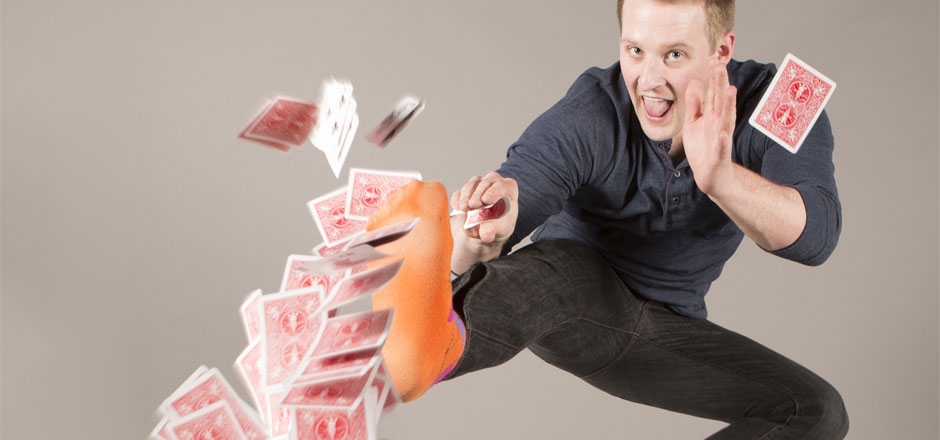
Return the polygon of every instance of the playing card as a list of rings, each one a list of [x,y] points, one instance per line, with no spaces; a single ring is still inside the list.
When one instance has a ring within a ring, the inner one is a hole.
[[[424,109],[425,105],[419,98],[411,96],[406,96],[400,100],[393,111],[385,118],[381,121],[379,125],[368,134],[366,138],[371,143],[383,148],[415,117]]]
[[[308,263],[315,264],[324,258],[314,256],[302,255],[289,255],[281,283],[280,290],[282,292],[313,287],[320,287],[325,294],[329,292],[344,278],[348,276],[349,271],[338,270],[325,275],[312,275],[306,272],[304,269]]]
[[[414,172],[393,172],[352,168],[349,177],[349,189],[345,212],[347,217],[363,221],[375,213],[392,193],[409,182],[422,179],[420,173]]]
[[[169,422],[169,430],[177,440],[201,440],[205,439],[232,440],[248,440],[237,422],[233,412],[225,401],[219,401],[189,414],[178,420]]]
[[[325,309],[330,310],[334,310],[357,299],[373,293],[389,282],[397,274],[401,267],[403,261],[401,259],[374,269],[368,269],[365,271],[351,276],[340,281],[331,292],[325,303]]]
[[[338,178],[359,122],[359,118],[356,112],[357,104],[352,94],[354,87],[347,81],[332,79],[323,82],[321,91],[320,112],[321,118],[310,137],[312,143],[325,154],[334,173]]]
[[[149,440],[176,440],[172,435],[169,430],[169,418],[163,417],[161,420],[151,432],[149,436]]]
[[[388,397],[389,389],[386,385],[387,380],[382,378],[374,377],[372,383],[370,384],[370,388],[374,396],[374,401],[372,403],[375,420],[376,425],[384,409],[385,403]]]
[[[338,151],[326,155],[330,166],[336,178],[340,177],[343,165],[348,155],[355,134],[359,125],[359,117],[357,113],[352,113],[350,121],[345,124],[342,132]]]
[[[312,253],[318,255],[322,257],[326,257],[334,255],[346,249],[346,245],[349,241],[345,241],[337,244],[333,246],[329,246],[325,243],[321,243],[312,249]]]
[[[208,366],[200,365],[167,399],[166,398],[159,408],[159,410],[164,416],[178,417],[178,414],[168,406],[168,402],[177,397],[186,391],[203,375],[209,371]]]
[[[255,342],[260,335],[260,299],[262,295],[262,291],[258,289],[250,294],[243,303],[239,310],[249,343]]]
[[[378,422],[378,413],[377,409],[379,400],[378,391],[372,386],[366,388],[363,394],[363,401],[362,405],[366,413],[368,433],[367,434],[369,440],[375,440]]]
[[[361,403],[352,408],[336,408],[302,407],[295,408],[295,418],[297,433],[296,440],[319,440],[323,439],[336,440],[374,440],[374,429],[369,422],[366,412],[366,405]]]
[[[279,390],[266,394],[265,398],[271,411],[269,415],[270,424],[269,431],[272,437],[277,438],[287,438],[292,432],[294,420],[294,412],[293,408],[283,407],[279,406],[278,401],[279,403],[282,391]]]
[[[339,108],[343,117],[344,126],[340,136],[340,144],[346,143],[346,138],[350,137],[355,133],[349,131],[349,126],[354,119],[358,120],[357,107],[357,102],[353,94],[353,85],[347,80],[338,80],[332,79],[333,82],[338,83],[342,91],[342,97]]]
[[[289,385],[285,387],[281,397],[285,396],[290,387],[299,384],[307,384],[332,380],[337,378],[372,376],[379,371],[383,361],[380,352],[382,346],[378,346],[353,352],[336,355],[328,354],[317,357],[308,357],[300,372],[287,381]]]
[[[316,342],[326,317],[321,308],[324,293],[318,285],[309,288],[271,294],[262,296],[262,357],[264,361],[263,370],[265,374],[265,390],[278,387],[299,368],[307,352]]]
[[[240,135],[242,138],[259,142],[285,151],[291,147],[301,147],[317,123],[318,105],[290,98],[281,97],[274,100],[270,105],[265,107],[262,111]],[[278,144],[285,148],[280,148]]]
[[[470,229],[484,222],[500,219],[509,212],[511,208],[511,201],[508,196],[505,196],[496,202],[490,205],[477,209],[469,211],[464,225],[464,229]]]
[[[749,120],[750,124],[775,141],[792,153],[797,152],[831,96],[836,86],[834,82],[791,54],[787,55]]]
[[[213,368],[189,383],[182,385],[186,389],[181,389],[165,402],[163,407],[170,412],[169,416],[183,417],[209,405],[221,401],[227,404],[245,436],[248,440],[264,440],[265,434],[257,414],[236,394],[234,390],[217,369]]]
[[[365,221],[349,219],[345,216],[347,192],[347,186],[312,200],[306,203],[327,246],[334,246],[352,236],[365,230]]]
[[[317,357],[327,355],[338,355],[381,346],[387,338],[392,316],[392,310],[381,310],[340,316],[328,319],[324,326],[320,340],[311,353],[311,357]]]
[[[309,406],[332,407],[351,407],[355,405],[367,387],[372,385],[377,368],[379,359],[375,358],[372,363],[373,367],[365,375],[353,374],[347,374],[339,376],[322,377],[311,381],[299,382],[294,382],[284,396],[281,405],[286,407]]]
[[[264,374],[262,369],[263,365],[261,357],[262,353],[261,341],[254,341],[237,357],[234,366],[248,389],[255,407],[260,415],[264,424],[270,424],[268,402],[263,390],[263,386]]]
[[[318,121],[311,134],[310,139],[315,147],[326,153],[338,151],[344,125],[347,120],[349,106],[353,101],[351,84],[345,81],[340,81],[333,78],[322,82],[319,105],[320,109]]]
[[[400,396],[395,388],[385,365],[384,362],[381,363],[373,380],[374,386],[381,388],[379,403],[381,403],[380,412],[388,412],[401,405],[402,403]]]
[[[294,382],[310,381],[320,377],[326,376],[343,375],[347,374],[354,375],[361,375],[366,374],[371,367],[371,362],[380,356],[380,346],[354,352],[342,354],[329,354],[315,357],[311,356]]]
[[[359,246],[339,252],[330,256],[317,259],[295,266],[295,270],[298,270],[310,275],[326,275],[363,265],[372,261],[378,260],[389,256],[368,245],[359,245]]]
[[[255,126],[260,119],[266,114],[273,105],[275,101],[268,101],[262,108],[262,109],[242,131],[238,136],[239,138],[249,140],[268,146],[286,153],[290,151],[290,146],[277,142],[269,141],[261,139],[251,138],[246,135],[249,129]]]
[[[371,231],[359,233],[351,238],[345,247],[348,249],[362,244],[366,244],[375,247],[394,241],[408,234],[417,224],[420,220],[420,217],[409,220]]]
[[[376,426],[382,413],[391,411],[401,403],[394,392],[393,387],[389,378],[380,374],[375,374],[369,387],[369,393],[363,392],[363,398],[368,400],[373,409],[373,422]]]

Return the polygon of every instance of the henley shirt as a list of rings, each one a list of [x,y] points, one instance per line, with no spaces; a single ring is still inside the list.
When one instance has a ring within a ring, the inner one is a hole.
[[[589,245],[605,257],[630,289],[641,296],[664,303],[681,315],[698,318],[708,317],[704,296],[745,235],[729,217],[695,185],[692,170],[684,159],[677,167],[667,155],[672,141],[654,142],[643,133],[626,88],[618,62],[606,69],[594,67],[581,74],[562,99],[535,120],[508,150],[507,158],[498,171],[502,176],[516,179],[519,189],[519,214],[516,227],[505,249],[509,249],[535,230],[531,240],[572,239]],[[808,214],[802,235],[791,245],[771,253],[807,265],[820,265],[834,251],[841,229],[841,207],[837,193],[832,156],[834,141],[826,112],[820,116],[796,155],[787,151],[747,122],[777,70],[773,64],[731,60],[728,65],[729,82],[737,88],[737,113],[732,160],[774,182],[798,189]]]

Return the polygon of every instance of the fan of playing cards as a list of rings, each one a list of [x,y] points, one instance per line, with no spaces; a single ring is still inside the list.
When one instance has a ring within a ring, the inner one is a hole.
[[[163,418],[150,436],[156,439],[374,439],[379,415],[401,403],[382,362],[381,348],[388,334],[393,311],[383,310],[343,315],[337,314],[342,306],[369,295],[383,286],[397,274],[403,261],[379,252],[375,247],[395,240],[410,232],[417,224],[417,219],[365,233],[363,220],[376,211],[390,194],[403,185],[421,176],[416,173],[400,173],[355,169],[350,174],[349,192],[345,188],[308,202],[311,212],[326,241],[315,249],[316,256],[289,255],[278,293],[264,294],[259,290],[250,294],[240,309],[249,344],[237,358],[235,366],[251,393],[251,406],[241,399],[217,369],[199,368],[159,407]],[[356,213],[355,217],[346,216],[347,211]]]
[[[365,220],[379,209],[389,195],[407,183],[422,177],[418,173],[352,169],[347,186],[308,202],[308,207],[325,241],[313,249],[314,255],[289,255],[278,293],[263,294],[259,289],[250,294],[239,309],[249,343],[234,364],[250,392],[252,405],[242,400],[218,370],[200,367],[159,407],[163,417],[150,438],[172,440],[211,439],[374,439],[379,416],[401,403],[384,366],[381,351],[390,327],[393,310],[381,310],[339,315],[341,307],[372,294],[396,276],[403,261],[375,248],[398,239],[412,231],[419,219],[413,219],[366,233]],[[469,225],[501,218],[509,209],[508,198],[467,214]]]

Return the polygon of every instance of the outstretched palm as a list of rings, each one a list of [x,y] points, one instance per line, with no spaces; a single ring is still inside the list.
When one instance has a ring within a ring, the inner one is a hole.
[[[732,165],[731,156],[736,114],[736,87],[729,85],[726,65],[713,61],[710,67],[709,86],[707,92],[702,81],[696,79],[691,81],[688,87],[686,116],[682,136],[686,156],[698,187],[708,195],[721,188],[726,177],[730,175]]]

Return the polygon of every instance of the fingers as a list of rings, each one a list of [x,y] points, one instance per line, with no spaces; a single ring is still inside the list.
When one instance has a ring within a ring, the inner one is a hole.
[[[725,100],[723,108],[724,112],[724,119],[723,121],[724,125],[723,129],[729,137],[733,132],[735,127],[737,114],[736,109],[736,102],[737,88],[734,86],[729,86],[725,92],[724,100]]]
[[[714,60],[711,63],[709,95],[709,99],[711,108],[715,113],[720,115],[724,101],[724,90],[727,86],[727,79],[723,85],[722,82],[722,74],[726,73],[721,64]]]
[[[507,189],[505,183],[506,179],[494,171],[484,176],[470,198],[468,208],[475,209],[495,202],[500,198],[504,196]]]
[[[514,179],[504,178],[494,171],[482,177],[478,176],[471,177],[461,188],[452,195],[451,202],[454,208],[463,211],[467,211],[494,203],[504,196],[509,196],[512,201],[516,200],[518,193],[518,189]]]
[[[506,241],[513,232],[518,211],[518,184],[513,178],[505,178],[496,172],[491,172],[484,176],[473,176],[458,190],[451,195],[451,204],[453,208],[465,212],[451,219],[455,228],[460,228],[467,237],[486,244],[495,244]],[[505,217],[495,221],[485,222],[470,229],[462,229],[462,223],[466,217],[465,213],[494,203],[506,195],[510,198],[511,207],[509,212]]]
[[[470,197],[476,189],[476,188],[483,179],[479,176],[473,176],[458,190],[453,194],[451,203],[454,209],[464,211],[468,211],[468,205]]]
[[[690,122],[696,120],[701,117],[703,113],[704,85],[699,79],[692,79],[687,87],[686,98],[686,122]]]
[[[686,122],[692,122],[706,116],[713,121],[719,122],[722,129],[729,126],[733,129],[736,113],[736,88],[730,85],[726,65],[712,60],[706,88],[704,82],[696,78],[690,80],[686,94]]]
[[[708,110],[714,115],[714,122],[721,136],[727,135],[730,136],[733,131],[736,117],[736,87],[730,85],[727,68],[725,64],[713,59],[711,74],[711,82],[709,94],[712,104],[712,108]]]
[[[710,63],[710,82],[707,99],[710,107],[705,111],[710,111],[719,116],[724,120],[724,115],[728,108],[727,103],[727,93],[730,86],[726,64],[713,59]]]

